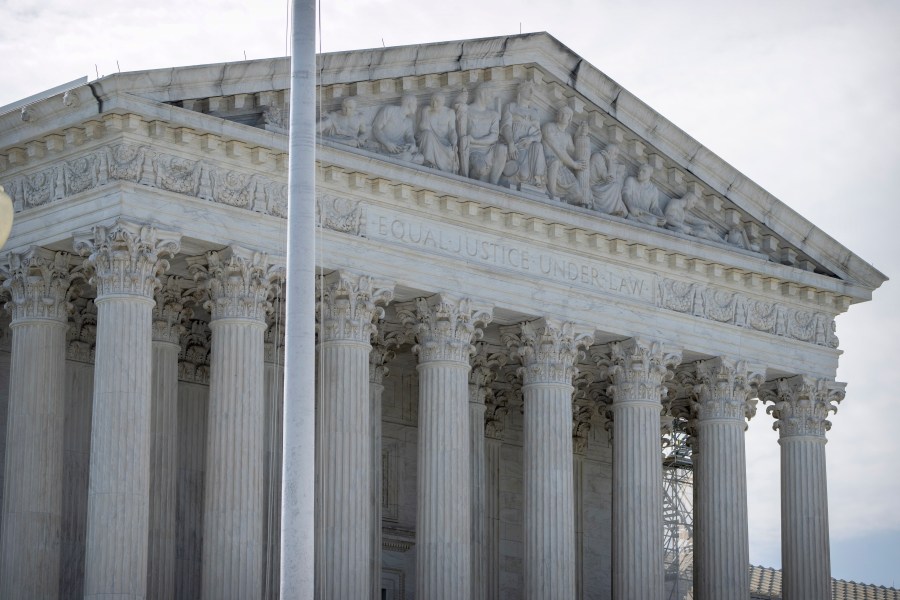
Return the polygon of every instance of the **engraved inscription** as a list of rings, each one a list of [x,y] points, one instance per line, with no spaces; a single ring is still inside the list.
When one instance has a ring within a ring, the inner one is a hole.
[[[650,275],[534,246],[530,247],[512,242],[508,239],[483,234],[445,225],[438,227],[433,224],[404,216],[392,215],[373,210],[368,222],[367,237],[402,244],[488,266],[527,273],[530,275],[602,292],[628,296],[649,303],[654,303],[654,286]]]

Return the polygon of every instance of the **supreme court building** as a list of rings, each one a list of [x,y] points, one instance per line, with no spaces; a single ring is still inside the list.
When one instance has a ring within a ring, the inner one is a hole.
[[[831,599],[825,453],[829,414],[844,396],[834,319],[852,304],[867,300],[887,278],[550,36],[545,33],[320,55],[317,166],[318,351],[316,525],[317,598],[418,600],[573,599],[659,600],[664,597],[662,477],[663,442],[677,426],[691,438],[694,475],[694,597],[707,600],[750,598],[744,432],[748,417],[772,423],[779,429],[783,553],[783,597],[787,600]],[[0,453],[3,457],[0,594],[3,599],[114,598],[241,600],[278,597],[280,526],[283,346],[290,60],[281,58],[110,75],[0,114],[0,182],[15,202],[16,222],[1,259],[8,314],[0,332]]]

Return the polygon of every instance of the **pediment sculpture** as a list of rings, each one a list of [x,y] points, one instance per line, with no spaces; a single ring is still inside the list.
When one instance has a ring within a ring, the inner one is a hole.
[[[501,106],[501,87],[485,81],[472,88],[434,89],[423,107],[415,94],[407,93],[397,100],[361,108],[368,98],[344,97],[338,110],[326,113],[318,122],[318,134],[333,142],[373,152],[398,160],[493,184],[541,195],[575,206],[684,235],[752,250],[753,246],[743,226],[727,226],[697,212],[702,200],[699,185],[688,184],[683,194],[662,191],[654,180],[655,166],[626,156],[615,140],[602,145],[587,119],[577,119],[574,109],[566,103],[544,111],[535,100],[540,85],[532,81],[521,81],[513,88],[513,98]]]

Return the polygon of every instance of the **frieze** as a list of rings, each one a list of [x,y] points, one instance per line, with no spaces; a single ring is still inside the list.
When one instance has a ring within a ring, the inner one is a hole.
[[[221,204],[242,208],[282,218],[287,216],[287,184],[257,174],[224,168],[201,159],[197,160],[156,151],[145,145],[118,143],[99,148],[89,153],[33,173],[14,177],[4,183],[17,211],[43,206],[118,181],[126,181]]]
[[[831,348],[838,348],[839,340],[835,333],[834,317],[825,313],[804,310],[748,297],[738,293],[694,282],[688,282],[660,277],[657,283],[657,307],[702,318]]]

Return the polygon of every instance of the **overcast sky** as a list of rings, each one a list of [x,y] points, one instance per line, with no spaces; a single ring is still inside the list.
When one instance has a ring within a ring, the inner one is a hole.
[[[547,31],[812,222],[893,279],[877,290],[871,303],[855,306],[837,322],[843,352],[837,379],[848,382],[847,396],[833,422],[827,447],[833,576],[883,585],[900,584],[900,435],[898,431],[900,332],[900,237],[897,195],[900,182],[900,2],[870,0],[840,1],[757,0],[741,4],[719,1],[487,1],[459,0],[442,2],[322,0],[321,47],[331,51]],[[127,71],[285,55],[287,1],[158,0],[141,4],[111,0],[0,0],[0,54],[3,58],[0,106],[80,77]],[[752,563],[780,567],[778,444],[771,417],[762,411],[749,423],[748,442]]]

